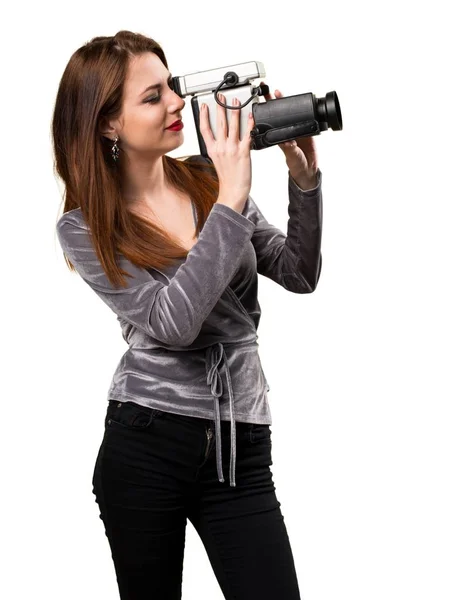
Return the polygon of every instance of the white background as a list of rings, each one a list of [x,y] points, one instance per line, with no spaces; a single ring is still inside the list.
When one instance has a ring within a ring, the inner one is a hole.
[[[2,572],[0,595],[11,600],[30,598],[114,600],[119,597],[110,552],[91,488],[92,471],[103,433],[107,389],[119,359],[126,349],[116,317],[79,277],[67,269],[54,229],[61,212],[61,188],[53,174],[50,125],[59,80],[72,53],[93,37],[128,29],[148,35],[162,44],[174,76],[257,59],[266,65],[266,83],[287,95],[312,92],[320,98],[333,89],[339,94],[344,130],[324,132],[315,138],[323,180],[323,269],[316,292],[297,296],[260,276],[259,298],[263,313],[259,331],[260,354],[271,389],[273,476],[292,546],[303,600],[455,600],[457,596],[456,373],[456,142],[455,29],[448,2],[258,2],[132,2],[22,3],[3,9],[1,109],[3,332],[1,439]],[[287,230],[287,167],[280,147],[252,153],[253,179],[251,194],[269,221]],[[223,599],[202,543],[189,522],[187,529],[183,582],[183,599]],[[199,153],[188,97],[184,111],[185,141],[171,156]]]

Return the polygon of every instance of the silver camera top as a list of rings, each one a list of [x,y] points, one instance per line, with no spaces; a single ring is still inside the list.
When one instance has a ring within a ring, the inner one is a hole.
[[[176,93],[182,97],[201,93],[214,91],[219,86],[226,76],[228,72],[235,72],[239,80],[233,86],[241,86],[249,84],[251,80],[266,77],[265,67],[262,62],[256,61],[248,61],[250,62],[241,63],[213,69],[195,72],[181,76],[173,77],[173,85]]]

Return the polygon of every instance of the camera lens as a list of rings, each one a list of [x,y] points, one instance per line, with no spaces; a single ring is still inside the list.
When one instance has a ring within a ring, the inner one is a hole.
[[[316,119],[321,123],[319,124],[326,123],[333,131],[342,130],[343,125],[342,122],[342,117],[339,103],[337,95],[335,91],[327,93],[325,98],[316,98],[316,110],[317,114]]]

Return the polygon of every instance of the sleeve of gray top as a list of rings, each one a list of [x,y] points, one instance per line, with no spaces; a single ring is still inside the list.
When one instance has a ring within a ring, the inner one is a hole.
[[[322,203],[322,174],[319,168],[317,174],[317,184],[315,188],[308,190],[303,190],[298,186],[289,173],[288,188],[289,200],[288,211],[289,217],[287,229],[287,235],[268,221],[264,216],[250,195],[242,213],[256,225],[251,240],[256,252],[258,273],[273,280],[287,290],[296,293],[310,293],[315,290],[320,276],[322,265],[321,245],[323,212]]]
[[[133,276],[126,277],[127,287],[113,287],[106,276],[92,245],[87,225],[72,211],[63,214],[56,225],[59,242],[64,252],[82,278],[115,313],[150,336],[163,343],[182,346],[190,345],[197,336],[203,323],[234,276],[254,230],[255,224],[238,212],[223,204],[214,204],[199,235],[198,239],[168,285],[158,281],[147,270],[136,266],[119,253],[119,266]]]

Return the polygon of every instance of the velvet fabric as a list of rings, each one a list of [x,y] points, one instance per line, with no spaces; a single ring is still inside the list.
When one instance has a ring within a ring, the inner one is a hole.
[[[58,239],[63,250],[81,277],[116,315],[128,348],[119,361],[107,394],[107,400],[128,401],[175,414],[214,419],[219,480],[223,483],[221,452],[220,421],[231,421],[230,485],[235,486],[236,422],[272,424],[268,398],[269,388],[258,353],[257,331],[261,315],[258,299],[258,274],[267,277],[292,293],[305,294],[316,290],[322,266],[321,244],[322,228],[322,174],[319,168],[317,187],[303,192],[288,173],[289,218],[286,235],[267,221],[250,195],[241,214],[225,205],[215,203],[198,236],[198,240],[185,258],[163,271],[139,268],[119,254],[119,265],[132,275],[125,288],[114,288],[108,280],[92,246],[86,223],[79,208],[63,213],[57,224]],[[193,206],[195,225],[198,220]]]

